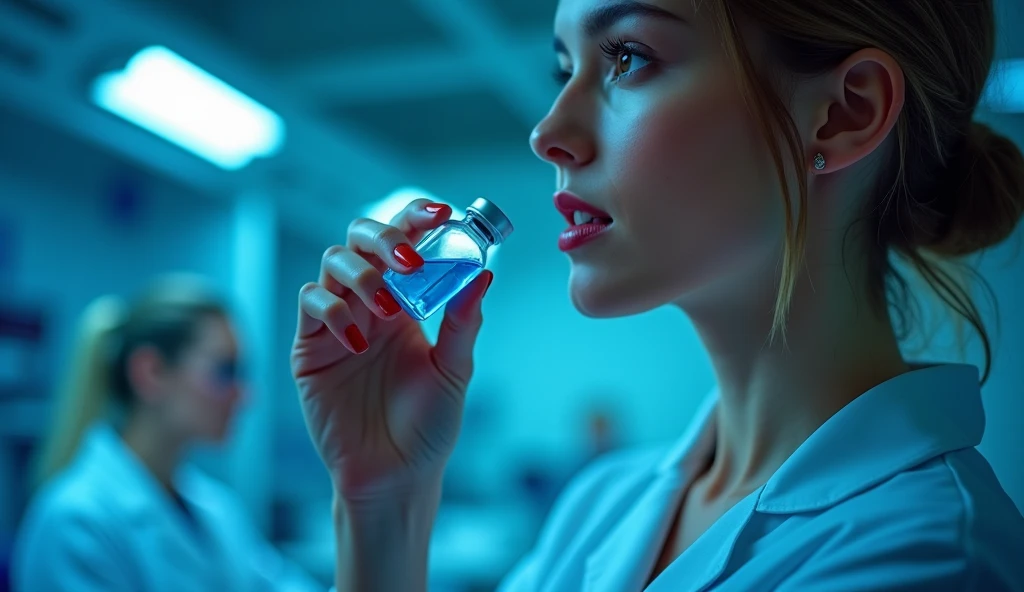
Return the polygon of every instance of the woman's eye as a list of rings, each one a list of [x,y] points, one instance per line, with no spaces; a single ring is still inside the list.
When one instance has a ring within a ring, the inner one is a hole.
[[[552,73],[553,78],[558,86],[564,86],[568,83],[572,76],[572,72],[564,70],[560,67],[556,67]]]
[[[612,79],[616,80],[633,74],[652,64],[654,60],[649,56],[633,47],[633,44],[627,43],[620,40],[611,40],[601,45],[602,51],[612,65]]]
[[[620,53],[616,61],[615,68],[615,78],[633,73],[642,68],[650,63],[647,59],[635,53],[628,49],[624,49]]]

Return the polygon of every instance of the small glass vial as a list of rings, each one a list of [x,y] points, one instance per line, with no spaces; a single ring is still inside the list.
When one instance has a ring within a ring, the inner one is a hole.
[[[422,321],[431,316],[482,272],[486,263],[488,249],[501,243],[513,232],[513,225],[499,208],[484,198],[478,198],[468,207],[466,217],[461,220],[449,220],[429,233],[414,248],[424,260],[424,265],[410,274],[399,274],[390,269],[384,273],[383,278],[390,291],[402,306],[412,317]]]

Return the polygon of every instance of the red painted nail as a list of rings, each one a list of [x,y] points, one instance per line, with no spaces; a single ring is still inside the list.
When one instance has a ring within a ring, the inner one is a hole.
[[[488,277],[487,282],[485,288],[483,292],[483,295],[487,295],[486,294],[493,281],[494,277],[493,273],[488,272]]]
[[[363,353],[368,349],[369,345],[356,324],[350,324],[345,330],[345,336],[356,353]]]
[[[417,268],[423,265],[424,261],[420,255],[409,245],[404,243],[395,248],[394,253],[395,258],[404,266],[410,268]]]
[[[385,288],[381,288],[374,294],[374,301],[385,315],[390,316],[398,313],[401,311],[401,307],[392,294]]]
[[[436,214],[443,211],[447,210],[450,215],[451,209],[450,205],[439,203],[430,203],[424,206],[425,211],[431,214]]]

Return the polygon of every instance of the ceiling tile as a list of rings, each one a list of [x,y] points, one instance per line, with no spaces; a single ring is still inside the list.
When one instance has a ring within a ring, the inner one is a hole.
[[[351,50],[363,55],[374,48],[426,44],[433,46],[444,45],[446,40],[443,34],[418,12],[408,0],[390,0],[386,3],[354,2],[339,0],[293,0],[289,2],[234,0],[133,0],[167,14],[172,14],[203,27],[219,38],[262,62],[278,65],[339,54]]]

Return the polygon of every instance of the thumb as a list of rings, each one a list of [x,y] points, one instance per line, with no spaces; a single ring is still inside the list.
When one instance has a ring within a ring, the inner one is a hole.
[[[473,348],[482,324],[482,299],[493,279],[493,272],[485,270],[451,300],[447,304],[433,352],[434,363],[442,373],[463,382],[469,382],[473,369]]]

